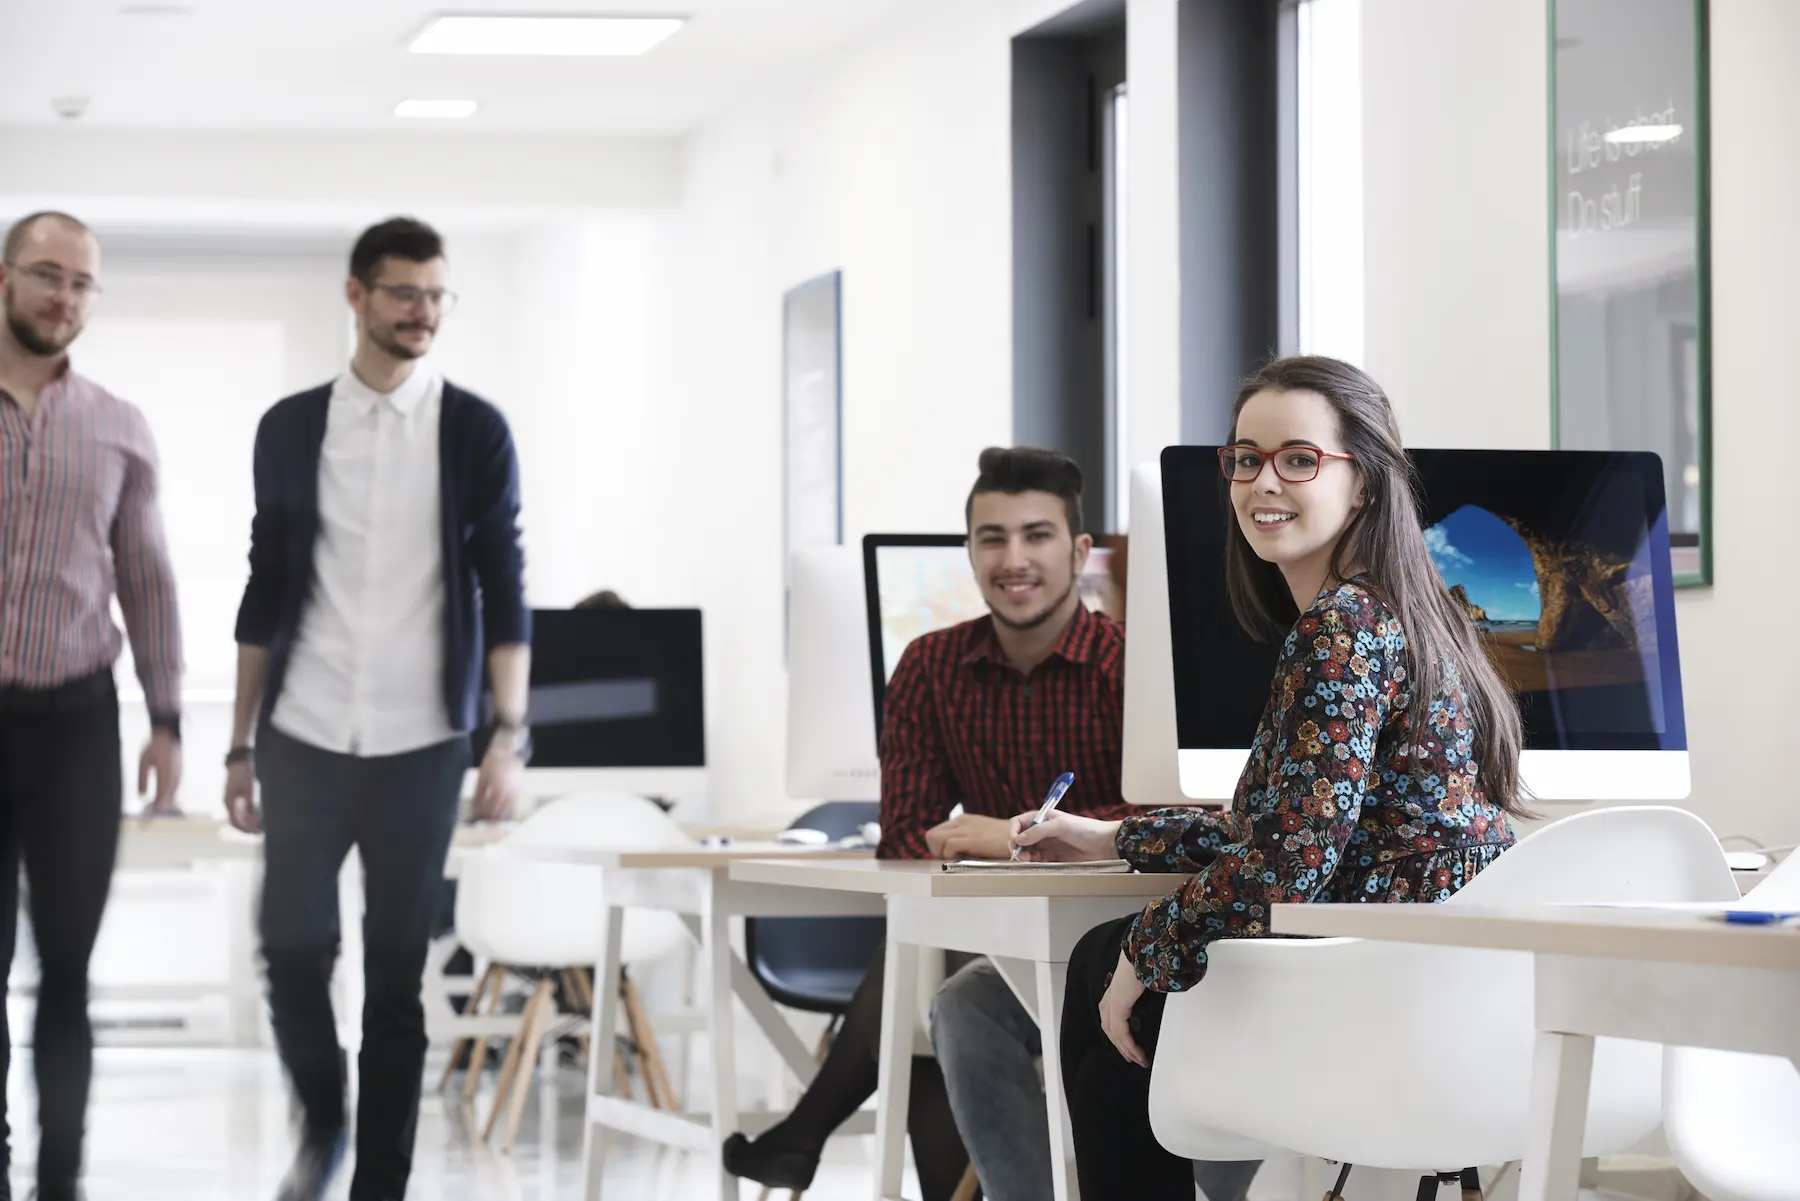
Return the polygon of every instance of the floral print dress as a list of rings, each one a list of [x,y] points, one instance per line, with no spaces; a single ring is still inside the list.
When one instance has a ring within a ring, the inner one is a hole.
[[[1198,873],[1172,895],[1150,905],[1133,923],[1124,948],[1140,979],[1151,991],[1172,992],[1192,987],[1206,974],[1208,944],[1220,938],[1268,936],[1270,904],[1304,902],[1437,902],[1452,895],[1514,842],[1507,816],[1477,789],[1477,745],[1467,702],[1452,670],[1443,695],[1417,716],[1408,677],[1405,635],[1393,610],[1359,577],[1324,592],[1301,617],[1284,642],[1267,705],[1228,814],[1164,809],[1125,819],[1117,836],[1117,852],[1141,871]]]

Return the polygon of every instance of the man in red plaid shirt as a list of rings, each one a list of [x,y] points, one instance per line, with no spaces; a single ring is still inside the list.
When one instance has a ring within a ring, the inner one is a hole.
[[[1124,646],[1122,626],[1082,605],[1078,584],[1093,543],[1082,527],[1080,467],[1061,453],[1030,448],[990,448],[980,456],[980,473],[966,504],[969,555],[990,615],[918,637],[904,652],[884,694],[881,742],[881,858],[1008,858],[1010,818],[1038,807],[1051,783],[1066,770],[1076,777],[1060,808],[1097,817],[1123,815],[1120,787]],[[826,1138],[876,1090],[882,983],[879,954],[847,1012],[831,1053],[791,1115],[753,1142],[736,1134],[723,1147],[726,1170],[773,1187],[805,1189],[812,1181]],[[968,1163],[950,1107],[958,1096],[932,1059],[914,1060],[909,1125],[924,1201],[949,1201]],[[988,1054],[985,1068],[1028,1080],[1038,1099],[1036,1137],[1017,1153],[1028,1157],[1041,1147],[1044,1176],[1050,1171],[1047,1133],[1034,1061],[1036,1028],[991,964],[982,958],[963,967],[945,988],[989,1006],[1013,1006],[1033,1040],[1009,1045],[1009,1063]]]

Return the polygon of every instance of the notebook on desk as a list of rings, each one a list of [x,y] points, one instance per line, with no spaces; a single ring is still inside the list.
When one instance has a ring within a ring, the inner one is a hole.
[[[1113,859],[1109,860],[1063,862],[1034,862],[1007,860],[965,860],[944,862],[942,871],[955,872],[1005,871],[1031,873],[1117,874],[1129,873],[1132,869],[1129,861]]]

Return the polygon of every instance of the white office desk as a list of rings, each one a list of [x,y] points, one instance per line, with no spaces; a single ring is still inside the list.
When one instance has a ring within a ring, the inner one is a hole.
[[[547,861],[603,867],[606,917],[596,966],[583,1146],[583,1199],[599,1199],[605,1155],[604,1130],[614,1130],[719,1159],[723,1140],[739,1130],[755,1135],[781,1115],[740,1113],[737,1102],[737,1077],[732,1003],[734,994],[795,1076],[805,1084],[817,1070],[813,1055],[730,945],[730,920],[734,917],[880,916],[880,899],[845,891],[798,890],[773,883],[741,883],[728,875],[733,863],[752,857],[770,860],[777,871],[823,861],[853,862],[868,859],[872,853],[746,841],[715,848],[696,847],[654,851],[599,851],[545,847],[520,848],[518,853]],[[622,927],[626,908],[660,909],[680,915],[701,949],[706,968],[705,1030],[711,1039],[712,1113],[668,1113],[632,1099],[612,1095],[609,1048],[616,1036]],[[726,1201],[737,1201],[739,1183],[718,1167],[718,1195]],[[867,1126],[846,1128],[845,1133],[867,1132]]]
[[[1575,1201],[1596,1036],[1786,1056],[1800,1065],[1800,929],[1727,925],[1687,908],[1550,906],[1506,908],[1453,905],[1274,905],[1271,925],[1279,934],[1358,937],[1401,942],[1529,952],[1534,954],[1537,1038],[1528,1140],[1519,1201]]]
[[[778,863],[751,861],[734,864],[730,876],[743,883],[876,895],[884,899],[888,921],[877,1112],[877,1168],[874,1194],[878,1201],[900,1198],[921,949],[934,948],[989,956],[1039,1025],[1042,1040],[1055,1201],[1079,1197],[1058,1047],[1068,957],[1078,939],[1098,924],[1134,913],[1178,887],[1186,877],[1129,873],[1049,874],[1004,872],[946,873],[940,863],[881,861]]]

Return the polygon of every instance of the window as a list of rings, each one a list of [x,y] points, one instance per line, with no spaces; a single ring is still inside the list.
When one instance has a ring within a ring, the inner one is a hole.
[[[1297,9],[1298,93],[1300,347],[1303,352],[1331,355],[1360,365],[1363,354],[1363,206],[1361,114],[1361,0],[1304,0]]]

